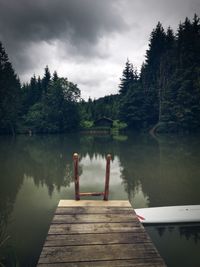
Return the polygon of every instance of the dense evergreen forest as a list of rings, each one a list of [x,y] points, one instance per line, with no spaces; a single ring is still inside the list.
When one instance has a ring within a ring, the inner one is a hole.
[[[9,134],[34,132],[35,133],[58,133],[78,130],[82,128],[89,128],[93,126],[93,122],[99,118],[104,117],[110,118],[116,121],[126,123],[127,128],[134,130],[167,132],[192,131],[196,131],[200,129],[200,21],[196,14],[191,22],[187,17],[184,22],[179,24],[176,34],[170,27],[165,31],[160,21],[150,35],[149,44],[145,60],[139,72],[128,59],[126,63],[120,81],[118,94],[106,96],[96,100],[88,99],[88,101],[81,100],[81,93],[77,85],[67,80],[67,78],[59,77],[56,71],[52,74],[46,66],[43,77],[37,77],[33,76],[27,84],[21,84],[19,79],[12,66],[1,42],[0,43],[0,133]]]

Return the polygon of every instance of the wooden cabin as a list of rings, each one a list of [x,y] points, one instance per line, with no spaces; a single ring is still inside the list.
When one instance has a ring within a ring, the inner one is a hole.
[[[94,122],[94,126],[97,127],[105,127],[112,128],[113,124],[113,120],[109,118],[103,117],[101,118],[100,118]]]

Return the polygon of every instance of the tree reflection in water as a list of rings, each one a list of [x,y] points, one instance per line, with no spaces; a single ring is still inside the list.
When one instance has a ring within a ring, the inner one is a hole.
[[[200,171],[199,167],[200,149],[200,138],[193,136],[183,137],[167,136],[156,139],[148,135],[142,135],[132,134],[120,137],[72,134],[72,135],[28,136],[19,136],[15,139],[8,137],[0,137],[0,172],[1,176],[0,185],[0,217],[2,228],[11,238],[5,242],[7,246],[13,245],[13,247],[21,266],[33,266],[36,262],[55,208],[60,198],[73,198],[74,194],[72,154],[76,151],[80,156],[80,183],[82,191],[97,191],[104,185],[105,169],[105,158],[108,153],[112,154],[110,195],[110,199],[125,199],[129,198],[134,208],[153,206],[184,205],[199,204]],[[162,252],[163,240],[167,242],[165,236],[170,237],[170,232],[173,240],[193,240],[199,244],[199,228],[195,226],[185,228],[177,226],[152,228],[152,235],[157,242],[157,246]],[[26,238],[21,246],[16,242],[17,238],[22,238]],[[31,226],[31,231],[25,233],[25,229]]]
[[[200,260],[199,250],[200,246],[200,223],[192,223],[190,224],[181,224],[159,225],[151,225],[145,226],[145,228],[149,234],[151,238],[154,243],[167,264],[167,266],[173,267],[184,266],[199,266]]]

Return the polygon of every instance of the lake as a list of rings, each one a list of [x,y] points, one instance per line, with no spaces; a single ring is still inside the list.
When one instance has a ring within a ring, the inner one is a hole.
[[[103,190],[106,164],[105,158],[108,153],[112,155],[109,199],[116,199],[129,200],[134,208],[176,205],[187,205],[200,204],[200,135],[179,136],[173,135],[154,137],[147,134],[138,135],[134,134],[111,136],[103,136],[78,134],[67,135],[19,136],[15,138],[0,136],[0,263],[6,261],[6,267],[13,266],[31,267],[36,265],[43,244],[55,209],[60,199],[74,199],[73,168],[72,158],[74,151],[80,154],[80,164],[79,168],[81,192],[99,191]],[[145,227],[162,257],[170,267],[189,266],[195,267],[200,266],[200,223],[195,224],[163,225],[153,225]]]

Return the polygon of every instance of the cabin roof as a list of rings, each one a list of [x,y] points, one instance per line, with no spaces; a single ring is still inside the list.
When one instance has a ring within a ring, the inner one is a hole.
[[[106,117],[102,117],[100,118],[96,120],[95,119],[95,123],[101,121],[106,121],[112,123],[113,123],[113,120],[109,118]]]
[[[100,118],[95,121],[94,120],[94,125],[97,126],[108,127],[112,127],[113,123],[113,120],[109,118],[103,117],[101,118]]]

